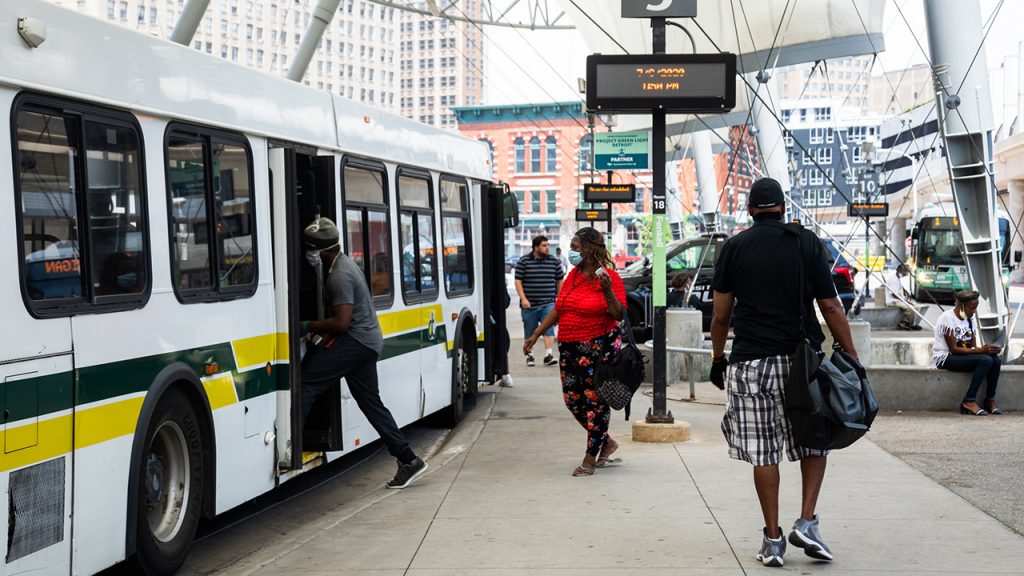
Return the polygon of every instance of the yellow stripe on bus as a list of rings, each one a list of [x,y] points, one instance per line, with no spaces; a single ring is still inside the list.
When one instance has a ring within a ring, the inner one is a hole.
[[[210,406],[211,410],[215,410],[238,402],[237,393],[232,375],[230,373],[202,380]]]
[[[443,323],[441,304],[381,314],[377,315],[384,337],[426,327],[429,321],[430,313],[434,314],[435,323]]]
[[[72,431],[71,427],[72,419],[71,415],[67,415],[9,429],[5,431],[0,431],[0,444],[6,445],[7,435],[25,435],[30,429],[35,429],[36,439],[36,445],[0,455],[0,473],[23,467],[54,458],[71,451]]]
[[[239,370],[253,366],[261,366],[274,361],[279,341],[278,335],[273,333],[232,341],[236,365]]]
[[[120,437],[125,435],[134,434],[143,403],[145,397],[135,397],[84,410],[76,411],[75,418],[76,425],[75,448],[80,449]]]

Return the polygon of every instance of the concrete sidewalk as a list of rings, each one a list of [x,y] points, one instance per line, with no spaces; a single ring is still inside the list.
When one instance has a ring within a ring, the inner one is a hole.
[[[819,508],[823,533],[837,559],[831,564],[817,563],[790,546],[783,569],[764,568],[753,557],[760,544],[761,519],[748,465],[728,459],[720,430],[721,406],[671,403],[676,416],[693,424],[693,441],[672,445],[634,443],[621,413],[614,413],[613,434],[621,443],[622,464],[580,479],[569,476],[584,452],[585,434],[563,406],[556,368],[514,368],[516,388],[482,390],[479,404],[431,462],[430,472],[404,492],[377,491],[350,505],[325,514],[279,540],[270,539],[259,552],[223,571],[232,574],[448,575],[485,576],[510,575],[565,576],[600,574],[711,575],[827,572],[833,574],[1021,574],[1024,570],[1024,538],[867,440],[832,456]],[[788,529],[799,510],[799,467],[783,465],[782,528]],[[638,395],[634,417],[642,417],[650,398]]]

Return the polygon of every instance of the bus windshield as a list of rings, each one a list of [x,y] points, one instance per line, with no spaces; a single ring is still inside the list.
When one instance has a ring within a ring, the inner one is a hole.
[[[919,258],[920,263],[927,265],[965,265],[960,247],[961,237],[959,230],[953,229],[925,229],[921,235]]]

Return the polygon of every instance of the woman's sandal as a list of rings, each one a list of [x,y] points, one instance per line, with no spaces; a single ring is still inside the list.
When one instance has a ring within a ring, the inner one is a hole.
[[[573,477],[590,476],[594,474],[596,468],[580,465],[573,471],[572,475]]]
[[[599,457],[596,462],[596,468],[603,468],[616,465],[622,462],[622,458]]]
[[[989,412],[979,407],[976,411],[969,408],[961,403],[960,408],[960,413],[965,415],[984,416],[988,416]]]
[[[1003,411],[996,406],[994,401],[986,401],[985,404],[987,408],[987,413],[994,415],[1002,415]]]

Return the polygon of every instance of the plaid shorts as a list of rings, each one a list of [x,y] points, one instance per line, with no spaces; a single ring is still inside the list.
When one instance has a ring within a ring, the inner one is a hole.
[[[796,461],[808,456],[824,456],[830,452],[805,448],[795,445],[790,424],[784,412],[784,386],[788,377],[791,359],[789,355],[781,355],[730,364],[727,371],[727,402],[721,428],[729,446],[729,457],[760,466],[775,465],[781,461],[783,443],[786,447],[786,455],[789,461]]]

